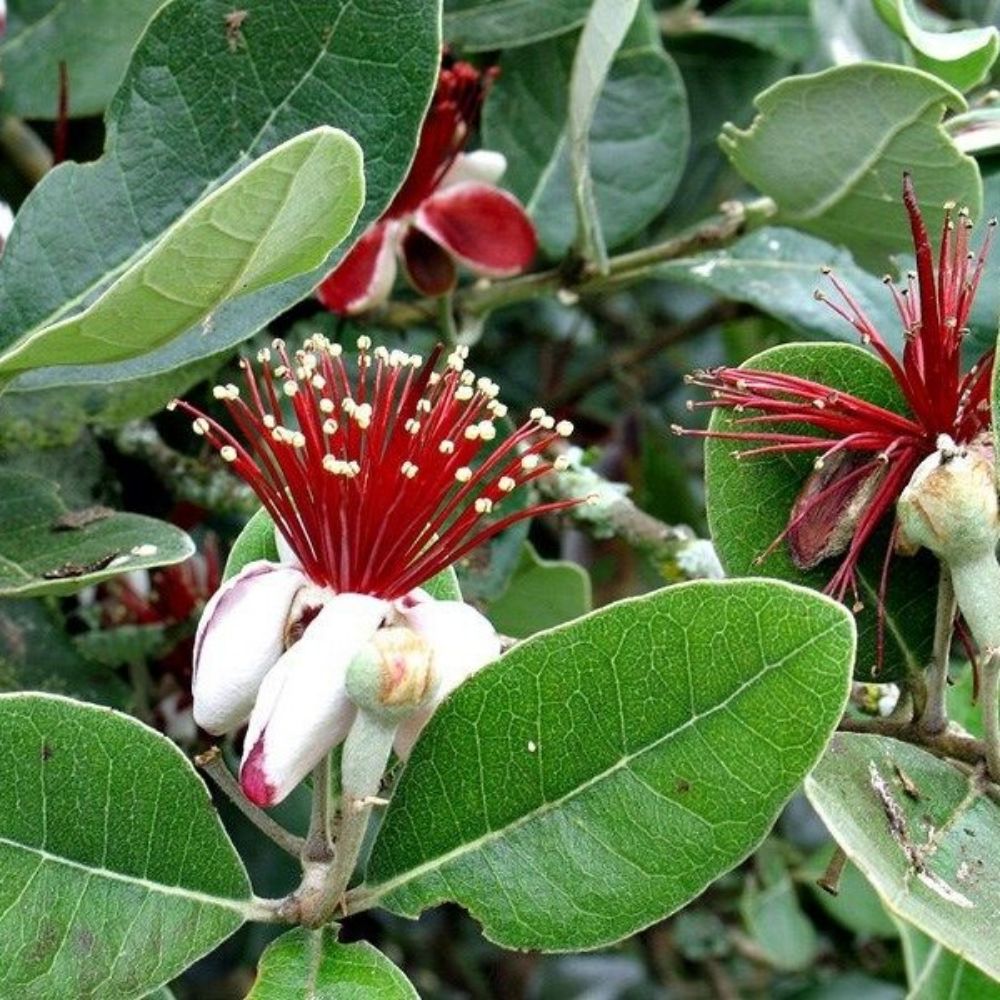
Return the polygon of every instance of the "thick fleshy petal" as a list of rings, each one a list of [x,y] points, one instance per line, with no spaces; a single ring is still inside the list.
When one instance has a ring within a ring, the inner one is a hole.
[[[506,158],[501,152],[481,149],[470,153],[459,155],[440,182],[439,190],[468,181],[477,181],[489,185],[496,185],[506,170],[507,164]]]
[[[396,275],[395,248],[399,224],[392,222],[379,222],[366,232],[333,272],[316,288],[316,294],[321,303],[332,312],[348,315],[362,312],[384,302],[390,296]]]
[[[0,253],[2,253],[14,224],[14,215],[10,207],[6,202],[0,201]],[[2,30],[0,30],[0,36],[2,36]]]
[[[457,270],[453,259],[450,254],[430,237],[415,227],[410,226],[401,241],[401,252],[408,279],[418,291],[427,296],[436,297],[451,291],[457,283]]]
[[[511,195],[497,188],[470,180],[437,192],[421,205],[414,217],[414,224],[475,273],[493,277],[509,276],[520,272],[531,264],[537,249],[537,239],[532,222],[519,202]]]
[[[256,561],[248,564],[212,596],[205,608],[198,626],[193,656],[194,675],[193,680],[194,716],[199,726],[216,735],[235,729],[248,719],[264,676],[282,654],[285,625],[294,595],[309,582],[301,570],[264,561]]]
[[[407,758],[420,732],[433,713],[435,707],[466,679],[501,654],[500,639],[491,623],[470,605],[457,601],[418,600],[409,607],[404,606],[405,599],[397,604],[406,625],[427,640],[434,649],[434,666],[439,680],[432,704],[404,720],[397,731],[393,748],[401,759]]]
[[[282,800],[333,746],[345,739],[355,711],[344,684],[348,665],[363,645],[374,635],[390,606],[383,600],[359,594],[342,594],[332,597],[306,629],[301,639],[288,649],[264,680],[250,719],[240,777],[245,795],[259,806],[271,806]]]

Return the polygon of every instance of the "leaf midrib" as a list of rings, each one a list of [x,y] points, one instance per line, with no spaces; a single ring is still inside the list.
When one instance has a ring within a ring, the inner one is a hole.
[[[261,139],[271,127],[277,115],[284,111],[301,87],[314,76],[317,66],[328,55],[340,21],[353,4],[345,4],[330,30],[323,38],[318,54],[308,69],[289,90],[284,99],[275,106],[249,144],[245,152],[235,159],[225,173],[215,178],[181,209],[156,236],[139,244],[133,253],[116,266],[104,272],[101,276],[27,330],[17,335],[6,348],[0,344],[0,350],[6,356],[14,346],[55,324],[93,293],[108,288],[123,274],[150,252],[163,238],[167,231],[204,199],[240,173],[246,166],[257,159],[254,153]],[[116,148],[115,162],[119,162]],[[131,197],[131,184],[128,188]]]
[[[763,669],[742,684],[721,701],[701,714],[693,714],[679,726],[631,754],[624,755],[613,764],[556,799],[544,803],[496,830],[490,830],[473,840],[459,845],[447,852],[424,862],[385,882],[372,885],[364,884],[358,888],[373,902],[427,873],[441,868],[455,860],[509,834],[530,822],[539,819],[577,797],[595,785],[627,767],[634,761],[664,744],[697,723],[727,708],[731,703],[773,671],[780,668],[793,657],[797,656],[842,626],[842,621],[834,621],[822,631],[813,635],[807,641]]]
[[[0,835],[0,847],[9,847],[39,857],[43,863],[47,862],[64,866],[91,876],[116,881],[163,895],[183,898],[199,904],[226,909],[245,917],[249,900],[244,901],[218,896],[179,886],[173,886],[134,876],[97,866],[92,866],[54,854],[41,848],[19,842]]]

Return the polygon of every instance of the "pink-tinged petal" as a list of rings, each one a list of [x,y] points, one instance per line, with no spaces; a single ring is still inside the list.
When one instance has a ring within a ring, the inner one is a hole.
[[[409,227],[401,242],[401,251],[407,276],[415,288],[424,295],[434,297],[442,295],[452,290],[457,282],[457,271],[454,261],[448,252],[427,235],[414,227]]]
[[[440,703],[466,679],[500,655],[501,649],[500,640],[493,626],[482,614],[463,602],[426,600],[417,602],[401,612],[406,625],[427,640],[434,650],[434,667],[438,680],[435,695],[430,705],[405,719],[398,728],[393,747],[400,758],[406,759],[424,726]]]
[[[6,5],[6,0],[0,0],[0,38],[2,38],[6,31],[7,12]]]
[[[439,190],[468,181],[476,181],[489,185],[496,185],[506,170],[507,164],[505,156],[499,152],[481,149],[467,154],[460,154],[444,176],[439,186]]]
[[[537,248],[537,239],[533,224],[522,206],[513,196],[500,189],[476,182],[464,182],[438,192],[424,202],[415,215],[414,224],[475,273],[492,277],[510,276],[524,270],[534,259]]]
[[[321,303],[332,312],[347,315],[363,312],[387,300],[392,290],[396,275],[395,245],[398,228],[397,223],[381,222],[369,229],[341,262],[316,289],[316,294]]]
[[[206,605],[198,626],[193,655],[193,679],[194,717],[199,726],[216,735],[231,731],[244,723],[249,716],[262,681],[282,654],[286,621],[295,594],[309,582],[301,570],[262,561],[251,562],[216,592]]]
[[[356,712],[345,685],[347,667],[358,651],[374,635],[390,606],[386,601],[360,594],[342,594],[332,597],[306,629],[301,639],[289,648],[262,682],[250,719],[240,777],[245,795],[257,805],[268,807],[282,800],[331,748],[344,739]]]

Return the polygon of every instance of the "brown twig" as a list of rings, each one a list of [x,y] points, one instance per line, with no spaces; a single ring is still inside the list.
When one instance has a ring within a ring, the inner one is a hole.
[[[453,300],[454,310],[459,317],[480,318],[499,308],[558,293],[569,298],[605,293],[622,288],[651,276],[660,264],[702,251],[727,245],[745,232],[750,225],[766,221],[776,210],[769,198],[748,204],[730,201],[721,206],[719,215],[684,233],[648,247],[615,256],[609,260],[607,274],[592,265],[586,265],[571,272],[560,266],[510,279],[488,283],[478,283],[455,294]],[[396,302],[371,315],[372,320],[380,325],[402,328],[435,322],[437,307],[433,300],[419,300],[411,303]]]
[[[219,747],[213,746],[208,751],[195,757],[195,764],[209,776],[219,788],[246,817],[252,823],[266,836],[282,849],[297,859],[301,857],[305,843],[303,839],[292,834],[246,798],[235,779],[226,766]]]
[[[912,723],[879,718],[863,719],[843,718],[838,728],[842,732],[864,733],[885,736],[918,746],[939,757],[952,759],[975,765],[985,760],[985,745],[983,741],[948,730],[940,733],[929,733]]]

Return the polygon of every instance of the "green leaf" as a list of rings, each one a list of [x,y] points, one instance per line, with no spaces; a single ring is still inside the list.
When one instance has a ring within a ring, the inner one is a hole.
[[[995,27],[981,27],[952,31],[939,31],[927,30],[921,26],[918,12],[912,0],[873,0],[876,10],[893,31],[909,43],[919,68],[935,75],[960,91],[967,91],[986,80],[1000,50],[1000,35]]]
[[[820,267],[832,267],[890,346],[902,351],[902,326],[890,295],[880,280],[857,265],[849,251],[792,229],[766,227],[750,233],[727,248],[678,259],[657,267],[656,276],[704,288],[733,301],[745,302],[796,329],[825,338],[858,342],[858,332],[827,304],[815,298],[814,292],[826,284]]]
[[[591,586],[589,574],[575,562],[543,560],[529,543],[525,543],[522,549],[520,561],[506,589],[488,608],[489,617],[500,633],[518,638],[525,638],[542,630],[560,625],[585,614],[591,610]]]
[[[545,4],[533,0],[445,0],[444,33],[446,39],[459,48],[469,52],[508,49],[545,40],[579,27],[585,20],[592,0],[546,0]]]
[[[909,248],[910,238],[900,203],[901,174],[910,170],[930,229],[941,226],[943,204],[948,200],[968,205],[974,218],[982,211],[982,186],[975,160],[959,152],[940,124],[945,110],[966,111],[966,103],[959,93],[928,74],[900,67],[860,64],[783,80],[759,95],[755,102],[759,114],[746,131],[727,123],[718,141],[742,176],[777,203],[776,223],[794,226],[849,248],[862,265],[878,271],[887,268],[887,254]]]
[[[639,8],[639,0],[594,0],[580,36],[573,62],[569,83],[569,99],[567,127],[574,198],[577,214],[579,248],[585,259],[594,262],[603,272],[607,267],[607,253],[596,205],[593,180],[590,169],[591,156],[589,138],[598,101],[605,86],[615,57]]]
[[[0,788],[0,994],[5,996],[70,997],[86,1000],[139,997],[167,982],[242,925],[251,890],[247,876],[219,821],[205,786],[172,742],[128,716],[51,695],[19,694],[0,696],[0,751],[5,779]]]
[[[114,673],[83,658],[75,644],[66,634],[63,618],[42,600],[0,600],[0,692],[31,690],[70,695],[89,701],[121,708],[127,705],[130,693],[128,686]]]
[[[786,545],[780,544],[761,565],[757,561],[786,527],[793,504],[813,466],[813,454],[759,456],[744,460],[733,457],[739,441],[711,439],[706,441],[706,500],[711,536],[722,564],[730,575],[764,575],[823,589],[837,567],[836,556],[810,571],[799,570],[792,561]],[[905,560],[899,557],[890,576],[886,597],[884,658],[877,679],[884,682],[924,668],[931,654],[937,573],[937,562],[925,553]],[[906,404],[888,368],[867,351],[849,344],[788,344],[765,351],[746,362],[745,367],[791,373],[850,393],[891,410],[907,414]],[[859,595],[864,608],[856,614],[859,631],[857,677],[872,677],[876,664],[878,594],[888,538],[887,526],[872,539],[858,566]],[[734,416],[719,409],[713,415],[710,427],[718,432],[730,429]]]
[[[365,165],[366,202],[354,231],[358,234],[384,210],[408,169],[440,59],[440,0],[386,0],[362,8],[351,0],[246,0],[237,6],[247,13],[235,36],[226,24],[235,7],[227,0],[171,0],[158,11],[144,35],[106,116],[106,153],[95,163],[65,164],[48,174],[25,201],[0,264],[0,344],[7,346],[28,332],[55,324],[98,297],[133,264],[145,258],[183,214],[268,151],[312,128],[332,125],[355,137],[363,148],[376,152]],[[212,314],[207,337],[195,323],[202,347],[184,358],[191,362],[251,334],[307,294],[350,245],[349,240],[310,273],[226,302]],[[38,281],[39,274],[58,275],[58,280]]]
[[[640,16],[618,52],[600,96],[589,133],[590,168],[599,223],[609,249],[627,240],[661,211],[676,189],[686,160],[689,136],[687,107],[683,84],[676,66]],[[505,53],[501,61],[501,73],[483,112],[483,146],[505,153],[509,164],[504,183],[525,203],[535,222],[541,245],[550,258],[564,254],[574,239],[573,196],[569,143],[569,86],[578,36],[571,35]]]
[[[953,116],[946,121],[945,126],[946,130],[961,151],[967,153],[994,153],[1000,144],[1000,107],[973,108],[964,114]]]
[[[261,507],[248,521],[238,536],[231,549],[224,569],[223,580],[227,580],[234,576],[248,563],[258,560],[278,562],[280,557],[275,539],[274,523],[266,510]],[[449,567],[423,585],[424,589],[433,597],[439,600],[463,600],[455,570]]]
[[[286,933],[269,945],[261,958],[256,981],[246,1000],[408,1000],[419,997],[416,990],[399,969],[374,947],[366,942],[342,944],[336,940],[336,930],[328,928],[316,931],[297,928]]]
[[[278,562],[280,558],[276,543],[274,523],[267,511],[263,507],[251,516],[232,545],[223,572],[223,581],[228,580],[237,574],[248,563],[259,560]]]
[[[700,33],[707,33],[740,41],[771,52],[785,59],[797,62],[809,57],[816,43],[816,35],[810,14],[810,0],[731,0],[712,16],[705,18],[695,15],[692,26]]]
[[[747,929],[769,963],[775,968],[785,970],[799,970],[807,968],[814,960],[819,950],[819,943],[816,931],[800,906],[795,885],[774,842],[764,842],[757,858],[756,874],[750,875],[745,883],[740,905],[741,913]],[[773,854],[774,858],[765,858],[763,864],[760,854]]]
[[[874,889],[856,867],[848,862],[840,876],[837,895],[832,895],[816,883],[825,873],[835,850],[835,845],[831,843],[821,848],[812,855],[797,875],[809,888],[820,907],[839,924],[863,938],[898,938],[898,930],[893,920],[887,913]]]
[[[194,553],[194,546],[187,534],[170,524],[146,516],[97,510],[69,511],[59,497],[58,486],[41,477],[28,473],[0,470],[0,596],[28,596],[71,593],[120,573],[182,562]]]
[[[341,131],[321,126],[273,149],[196,204],[90,306],[67,319],[26,332],[0,353],[0,372],[12,373],[50,365],[115,361],[143,354],[202,322],[210,330],[212,313],[228,299],[256,291],[316,268],[349,233],[364,202],[362,156],[358,143]]]
[[[845,65],[862,62],[901,63],[905,60],[904,43],[892,33],[877,13],[871,0],[812,0],[811,7],[816,33],[825,61],[835,65]]]
[[[1000,899],[996,878],[1000,840],[1000,812],[978,784],[950,765],[911,745],[872,735],[839,733],[805,785],[807,795],[838,843],[874,886],[887,908],[990,976],[1000,979],[1000,955],[994,931]]]
[[[141,663],[161,656],[170,651],[179,641],[163,623],[154,622],[147,624],[128,624],[116,626],[101,626],[76,636],[73,641],[77,650],[90,662],[111,668],[128,664]]]
[[[618,940],[680,908],[748,854],[769,830],[777,813],[821,752],[845,702],[854,644],[854,624],[844,608],[804,589],[759,580],[685,584],[622,602],[525,641],[461,686],[436,713],[415,748],[388,808],[368,865],[364,897],[410,917],[439,902],[454,900],[469,909],[489,938],[506,947],[563,950],[592,948]]]
[[[164,0],[131,0],[127,3],[110,0],[10,0],[7,32],[0,43],[0,67],[3,85],[0,89],[0,112],[32,119],[55,119],[58,113],[59,63],[65,61],[69,74],[69,113],[75,117],[101,114],[118,85],[135,44],[150,18]]]
[[[1000,993],[1000,984],[906,922],[897,920],[902,943],[909,987],[907,1000],[940,1000],[947,997],[956,1000],[996,1000]]]

